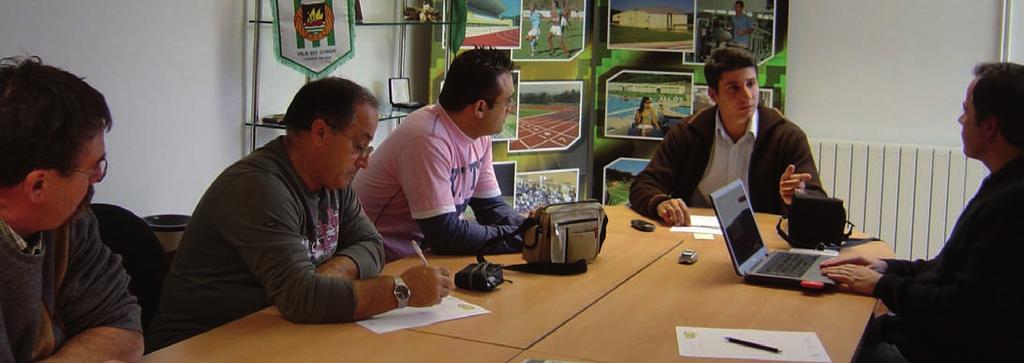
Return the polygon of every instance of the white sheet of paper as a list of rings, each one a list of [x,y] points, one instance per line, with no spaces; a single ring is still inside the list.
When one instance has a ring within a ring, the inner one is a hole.
[[[463,318],[491,312],[481,307],[464,301],[453,296],[446,296],[439,305],[423,308],[409,307],[394,310],[378,315],[366,320],[358,321],[358,324],[378,334],[409,328],[423,326],[438,322]]]
[[[709,234],[720,235],[722,234],[718,220],[715,216],[691,215],[690,218],[690,226],[675,226],[670,228],[670,232],[685,232],[694,233],[696,239],[702,239],[704,238],[697,237],[696,234]]]
[[[680,232],[699,233],[719,235],[722,235],[721,229],[717,228],[706,227],[684,226],[675,226],[670,228],[670,232]]]
[[[679,352],[680,356],[711,358],[719,358],[817,362],[832,362],[817,335],[813,332],[770,331],[764,330],[740,329],[725,329],[677,326],[676,330]],[[780,353],[769,352],[729,342],[724,337],[731,337],[781,349]]]
[[[691,215],[690,220],[690,225],[694,227],[701,227],[720,228],[719,222],[716,216]]]
[[[713,240],[715,235],[703,233],[693,233],[693,238],[697,240]]]

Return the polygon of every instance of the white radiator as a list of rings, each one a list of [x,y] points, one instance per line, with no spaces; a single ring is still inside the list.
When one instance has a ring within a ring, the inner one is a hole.
[[[890,244],[899,258],[908,259],[931,258],[939,253],[963,208],[973,195],[988,172],[980,162],[965,157],[960,147],[909,145],[855,142],[840,140],[812,139],[810,143],[823,186],[829,195],[844,200],[849,220],[860,230],[872,236],[878,237]]]

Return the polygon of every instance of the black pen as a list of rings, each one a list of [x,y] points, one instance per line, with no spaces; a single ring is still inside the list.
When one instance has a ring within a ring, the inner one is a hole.
[[[780,349],[760,344],[731,337],[724,337],[728,342],[766,351],[776,353],[781,353]]]

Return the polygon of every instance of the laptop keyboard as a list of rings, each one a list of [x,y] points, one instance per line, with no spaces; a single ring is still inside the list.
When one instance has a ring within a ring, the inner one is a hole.
[[[773,253],[761,268],[759,268],[759,272],[790,277],[801,277],[811,265],[817,260],[818,256],[805,254],[791,253]]]

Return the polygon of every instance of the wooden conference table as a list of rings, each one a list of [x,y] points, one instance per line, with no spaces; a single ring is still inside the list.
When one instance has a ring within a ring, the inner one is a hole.
[[[626,207],[606,207],[609,217],[609,233],[601,254],[585,274],[570,276],[543,276],[506,270],[505,278],[514,282],[489,293],[454,290],[453,295],[490,310],[490,314],[443,322],[419,328],[378,335],[355,324],[293,324],[284,320],[273,306],[144,357],[146,362],[209,361],[476,361],[496,362],[538,358],[610,362],[682,360],[676,348],[675,326],[692,326],[817,332],[832,360],[842,362],[851,360],[877,301],[873,298],[838,292],[820,294],[746,284],[735,274],[721,235],[712,240],[694,240],[690,233],[673,233],[662,227],[649,234],[630,229],[629,220],[641,217]],[[756,216],[763,240],[771,248],[789,247],[774,232],[777,216],[760,214]],[[431,264],[444,266],[454,272],[474,261],[474,257],[428,256]],[[878,257],[892,257],[892,251],[881,241],[853,247],[854,251]],[[394,275],[421,262],[416,258],[408,258],[387,265],[383,274]],[[699,260],[695,265],[679,265],[676,260],[683,247],[698,250]],[[522,263],[518,254],[487,257],[491,262]],[[696,209],[695,214],[711,215],[713,211]]]

